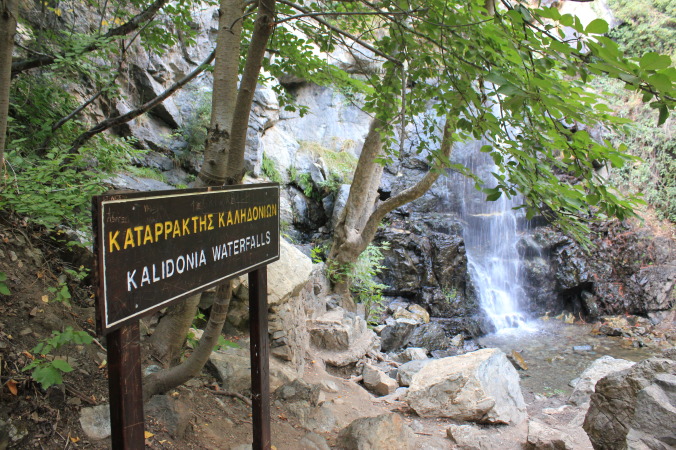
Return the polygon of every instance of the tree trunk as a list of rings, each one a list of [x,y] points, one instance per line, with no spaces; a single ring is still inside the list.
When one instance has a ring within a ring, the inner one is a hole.
[[[355,263],[360,255],[372,241],[380,223],[385,215],[397,208],[422,196],[432,185],[442,172],[445,160],[449,158],[452,147],[452,124],[446,121],[439,154],[444,155],[438,159],[436,164],[413,186],[375,206],[375,201],[382,174],[383,166],[374,161],[382,152],[379,129],[383,124],[374,119],[368,134],[356,169],[347,203],[334,232],[334,239],[328,259],[331,266],[343,267]],[[334,287],[335,291],[345,297],[349,288],[346,280],[339,280]],[[350,301],[343,299],[344,305],[351,308]]]
[[[196,309],[200,301],[201,295],[197,294],[190,297],[168,308],[166,315],[162,317],[148,343],[150,353],[166,367],[177,364],[181,355],[180,352],[186,340],[187,332],[191,325],[195,316]]]
[[[0,184],[4,179],[5,167],[4,154],[6,146],[9,100],[9,95],[11,79],[11,69],[13,48],[18,16],[18,0],[0,0]]]
[[[230,131],[232,126],[237,94],[238,70],[240,54],[240,46],[244,5],[243,0],[221,0],[219,15],[219,32],[217,41],[212,96],[212,105],[210,125],[206,139],[203,164],[193,187],[220,186],[225,185],[227,163],[230,145]]]
[[[205,151],[205,160],[196,185],[200,186],[222,184],[224,179],[227,184],[236,184],[242,182],[245,140],[253,97],[268,40],[272,32],[274,24],[274,0],[260,0],[258,14],[239,91],[237,91],[237,58],[239,54],[239,39],[237,39],[237,48],[223,48],[223,58],[229,62],[217,66],[218,70],[228,71],[214,75],[212,118],[207,145],[210,149]],[[216,302],[212,307],[207,327],[197,347],[186,361],[179,365],[148,377],[144,391],[144,399],[148,399],[153,395],[163,393],[196,376],[206,363],[219,337],[226,318],[231,296],[231,282],[227,282],[219,287],[219,294]],[[235,44],[231,35],[221,40],[221,33],[241,33],[241,20],[240,16],[225,18],[221,15],[218,45],[230,46]],[[242,0],[222,0],[222,12],[239,10],[241,16]],[[194,314],[194,307],[192,312],[184,311],[191,319]],[[234,98],[236,107],[232,108]]]

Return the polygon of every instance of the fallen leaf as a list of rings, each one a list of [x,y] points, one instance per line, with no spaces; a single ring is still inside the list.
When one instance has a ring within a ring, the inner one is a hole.
[[[70,437],[70,441],[73,443],[75,443],[79,442],[80,439],[77,437]]]
[[[47,303],[49,302],[49,299],[48,295],[43,295],[41,298],[42,302]]]
[[[35,358],[32,354],[27,351],[23,351],[22,354],[23,355],[27,357],[32,360],[36,359]]]
[[[29,316],[31,317],[35,317],[36,316],[38,312],[38,308],[36,307],[35,307],[29,312]]]
[[[154,434],[148,431],[145,431],[144,433],[145,439],[149,439],[149,438],[154,436]]]
[[[17,383],[15,380],[11,379],[6,383],[6,384],[11,394],[16,396],[18,393]]]
[[[100,369],[105,368],[107,364],[107,360],[103,360],[99,366],[97,367]]]

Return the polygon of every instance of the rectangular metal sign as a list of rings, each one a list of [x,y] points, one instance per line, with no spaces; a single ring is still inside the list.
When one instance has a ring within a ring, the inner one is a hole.
[[[95,196],[93,200],[95,233],[99,280],[97,312],[97,327],[100,334],[105,334],[129,322],[170,304],[279,259],[279,184],[258,184],[227,187]]]

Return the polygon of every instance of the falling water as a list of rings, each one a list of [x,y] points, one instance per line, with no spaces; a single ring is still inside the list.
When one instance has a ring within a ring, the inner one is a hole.
[[[449,182],[453,184],[448,189],[458,194],[458,207],[462,218],[466,224],[463,231],[470,273],[478,292],[482,308],[490,318],[498,331],[513,328],[528,328],[524,316],[519,309],[519,305],[523,303],[525,295],[521,280],[522,265],[517,246],[520,231],[525,225],[524,214],[512,208],[521,204],[520,198],[507,198],[504,194],[496,201],[486,201],[485,194],[476,190],[472,180],[454,173]],[[478,149],[487,142],[478,141],[469,143],[454,151],[455,160],[462,163],[485,182],[487,187],[494,187],[496,183],[492,173],[498,170],[489,154],[481,153]]]

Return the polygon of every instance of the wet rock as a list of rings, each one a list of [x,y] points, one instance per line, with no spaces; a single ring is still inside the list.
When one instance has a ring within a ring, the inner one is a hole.
[[[528,433],[527,442],[524,448],[527,450],[570,450],[574,449],[573,443],[571,441],[564,433],[535,420],[530,420],[528,423]]]
[[[110,406],[106,404],[95,406],[94,407],[82,408],[80,411],[80,424],[84,432],[89,439],[96,440],[105,439],[111,435],[110,412]]]
[[[192,416],[188,406],[180,400],[166,395],[155,395],[149,402],[144,405],[144,412],[146,416],[152,417],[160,421],[164,427],[171,435],[175,439],[183,439],[185,436],[190,426],[190,420]]]
[[[622,359],[616,359],[610,356],[604,356],[597,359],[588,366],[580,376],[568,400],[572,405],[581,405],[589,401],[590,397],[593,393],[597,382],[602,378],[612,373],[624,370],[629,368],[636,363]]]
[[[391,413],[387,413],[376,417],[356,419],[339,433],[337,442],[338,448],[353,450],[369,450],[414,449],[414,434],[399,415]]]
[[[485,349],[463,355],[434,360],[419,371],[413,378],[405,400],[421,417],[445,417],[482,423],[521,423],[526,417],[526,409],[520,387],[518,374],[503,352],[497,349]]]
[[[369,364],[365,364],[362,370],[362,374],[364,386],[369,390],[381,396],[392,394],[399,386],[396,380],[395,380],[376,367]]]
[[[620,448],[671,448],[676,442],[676,431],[673,426],[676,421],[676,361],[663,358],[652,358],[637,363],[628,369],[610,374],[597,382],[583,426],[595,448],[613,449]]]

